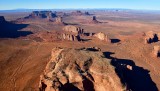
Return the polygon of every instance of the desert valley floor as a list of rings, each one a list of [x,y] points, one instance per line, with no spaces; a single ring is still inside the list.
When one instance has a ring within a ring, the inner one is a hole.
[[[160,12],[125,10],[87,10],[89,11],[83,10],[79,11],[73,10],[56,11],[22,12],[0,12],[0,57],[0,91],[114,91],[156,91],[160,90]],[[51,70],[55,75],[54,79],[49,79]],[[49,88],[50,83],[49,81],[53,81],[51,88]],[[54,60],[59,60],[58,62],[50,63]],[[54,81],[57,81],[56,85],[52,85]],[[53,64],[54,68],[49,65]],[[93,61],[87,61],[91,59]],[[67,82],[63,81],[67,79]],[[102,60],[102,62],[97,62]]]

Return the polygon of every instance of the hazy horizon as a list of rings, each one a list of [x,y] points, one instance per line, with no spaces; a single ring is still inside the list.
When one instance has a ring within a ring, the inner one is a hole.
[[[40,0],[37,2],[38,1],[28,0],[22,0],[24,1],[18,0],[11,0],[13,1],[7,0],[1,0],[0,3],[0,10],[7,10],[24,9],[105,9],[126,9],[143,10],[160,10],[160,6],[159,5],[160,1],[158,0],[126,0],[114,0],[108,1],[104,0],[98,1],[100,0],[88,0],[84,1],[80,0],[58,0],[60,1],[54,0]]]

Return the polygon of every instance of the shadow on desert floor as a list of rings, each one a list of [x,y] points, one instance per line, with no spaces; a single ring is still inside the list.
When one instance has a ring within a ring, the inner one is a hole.
[[[17,38],[22,36],[26,36],[30,34],[32,34],[32,32],[28,31],[19,31],[22,29],[27,27],[29,25],[27,24],[17,24],[6,22],[1,24],[0,25],[1,29],[0,30],[0,38]]]
[[[130,90],[133,91],[158,91],[158,89],[156,85],[152,80],[149,73],[150,71],[146,69],[145,69],[142,67],[136,66],[134,62],[132,60],[124,59],[120,59],[109,56],[112,54],[115,54],[111,52],[104,52],[103,55],[104,53],[105,57],[111,59],[111,64],[115,67],[115,71],[120,78],[122,83],[128,87],[126,88],[130,91]],[[127,67],[125,66],[129,65],[133,68],[131,69],[127,69]]]

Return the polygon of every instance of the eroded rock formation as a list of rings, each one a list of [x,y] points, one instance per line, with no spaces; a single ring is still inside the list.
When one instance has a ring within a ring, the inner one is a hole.
[[[152,42],[157,42],[158,41],[158,37],[157,34],[152,31],[149,31],[144,34],[145,38],[144,36],[145,44],[154,43]]]
[[[82,50],[70,49],[54,48],[52,51],[51,59],[48,63],[45,69],[43,74],[40,77],[40,82],[39,87],[40,91],[120,91],[124,90],[124,86],[123,88],[119,78],[115,72],[114,69],[115,68],[111,66],[110,61],[111,60],[102,57],[103,55],[98,52],[91,52]]]
[[[64,27],[63,30],[67,32],[72,32],[70,33],[79,34],[77,35],[82,34],[84,33],[83,29],[82,29],[79,27],[71,25],[68,25]]]
[[[98,32],[100,33],[96,33],[94,36],[103,41],[110,42],[110,40],[106,34],[102,32]]]
[[[86,23],[93,24],[101,23],[103,22],[99,22],[96,17],[97,16],[93,16],[89,22]]]
[[[83,15],[83,13],[81,11],[77,10],[78,11],[71,12],[71,15],[78,16],[76,15],[80,16],[78,15]]]
[[[76,10],[78,11],[71,12],[71,15],[76,16],[86,15],[90,15],[89,12],[81,12],[80,10]]]
[[[70,34],[64,33],[62,34],[62,38],[63,40],[76,41],[81,41],[81,39],[79,35]]]
[[[55,18],[55,23],[58,24],[64,25],[66,24],[62,21],[62,17],[59,17]]]
[[[33,11],[29,16],[25,17],[25,19],[32,18],[45,18],[49,19],[54,18],[56,17],[56,13],[55,15],[52,11]]]
[[[153,51],[153,56],[156,57],[160,57],[160,46],[154,46]]]

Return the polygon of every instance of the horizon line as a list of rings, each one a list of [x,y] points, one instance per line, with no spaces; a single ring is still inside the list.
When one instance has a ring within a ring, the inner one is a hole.
[[[113,9],[126,10],[144,10],[148,11],[146,10],[151,11],[160,11],[160,9],[138,9],[124,8],[59,8],[45,9],[36,9],[22,8],[19,8],[15,9],[0,9],[0,11],[8,11],[21,10],[55,10],[53,9],[58,10],[80,10],[78,9],[83,10],[88,10],[101,9],[107,9],[105,10],[109,9],[107,10],[112,9],[115,10]]]

